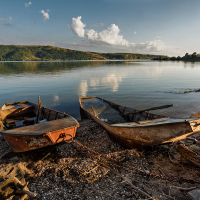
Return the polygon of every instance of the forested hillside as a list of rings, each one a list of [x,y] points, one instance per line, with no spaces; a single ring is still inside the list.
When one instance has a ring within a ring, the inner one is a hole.
[[[103,53],[89,52],[79,51],[68,49],[50,46],[34,46],[28,45],[30,46],[9,45],[0,45],[0,61],[43,61],[50,60],[48,61],[57,60],[99,60],[118,59],[122,60],[131,59],[151,59],[157,57],[159,57],[155,55],[136,54],[130,53]]]
[[[154,57],[153,60],[167,61],[171,60],[172,61],[189,61],[193,62],[200,61],[200,54],[198,54],[195,52],[192,54],[190,54],[186,53],[185,56],[181,57],[182,56],[175,57],[174,55],[173,57],[163,56]]]

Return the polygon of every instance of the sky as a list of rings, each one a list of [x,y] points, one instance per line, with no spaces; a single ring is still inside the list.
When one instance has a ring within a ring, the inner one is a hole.
[[[176,56],[182,56],[186,53],[192,54],[194,52],[200,53],[200,0],[27,0],[0,0],[0,44],[11,45],[49,45],[76,50],[109,53],[109,52],[116,53],[122,52],[131,53],[137,53]]]

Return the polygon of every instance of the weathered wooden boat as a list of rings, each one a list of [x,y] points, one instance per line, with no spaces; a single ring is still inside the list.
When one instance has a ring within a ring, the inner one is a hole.
[[[94,120],[108,131],[112,137],[114,137],[118,142],[124,146],[131,148],[137,148],[151,146],[166,143],[178,141],[195,134],[200,132],[200,119],[198,118],[179,119],[167,117],[155,114],[149,113],[148,110],[155,110],[156,108],[141,111],[116,104],[101,98],[97,97],[80,97],[79,100],[81,109],[83,110],[86,116]],[[172,105],[168,105],[166,106],[156,107],[158,108],[164,108]]]
[[[1,129],[0,133],[6,141],[11,148],[16,152],[21,152],[28,151],[44,147],[49,145],[53,145],[62,141],[66,141],[71,139],[75,136],[77,127],[79,127],[78,121],[72,117],[64,113],[57,111],[44,107],[43,108],[40,102],[38,105],[28,101],[21,102],[9,103],[4,104],[0,110],[0,118]]]

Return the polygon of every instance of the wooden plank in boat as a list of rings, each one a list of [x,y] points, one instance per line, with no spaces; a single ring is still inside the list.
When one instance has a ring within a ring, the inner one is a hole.
[[[151,126],[160,125],[171,124],[187,122],[191,122],[190,123],[198,119],[199,118],[195,118],[191,119],[190,118],[186,119],[178,119],[166,117],[166,118],[155,119],[151,120],[142,121],[138,121],[139,123],[134,122],[130,122],[124,123],[114,124],[110,125],[110,126],[129,127],[127,126],[132,127],[136,127]]]
[[[3,111],[6,110],[21,109],[28,107],[33,107],[33,105],[32,105],[28,102],[24,101],[22,102],[18,102],[10,103],[6,103],[2,106],[1,110]]]
[[[155,119],[151,120],[139,121],[138,122],[139,124],[143,124],[155,122],[161,122],[162,120],[162,122],[167,120],[168,118],[169,120],[169,117],[165,117],[163,118]]]
[[[6,132],[14,134],[33,134],[42,134],[55,131],[57,130],[64,129],[69,127],[78,125],[76,121],[72,118],[70,117],[66,117],[66,118],[50,121],[42,123],[26,126],[14,129],[12,129],[4,132],[6,133]]]

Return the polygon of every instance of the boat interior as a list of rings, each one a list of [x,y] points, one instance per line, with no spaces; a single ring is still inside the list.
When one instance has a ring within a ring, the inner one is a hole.
[[[98,118],[102,121],[112,126],[143,126],[170,123],[178,123],[180,122],[193,120],[195,119],[178,119],[167,117],[138,110],[131,108],[125,107],[108,101],[98,97],[84,97],[80,100],[84,109],[91,114]]]
[[[38,110],[39,106],[35,104],[27,101],[25,102],[8,103],[3,105],[0,111],[1,123],[1,129],[5,129],[4,130],[16,128],[24,126],[31,125],[38,123],[55,120],[67,117],[69,117],[67,114],[44,107],[42,107]]]

